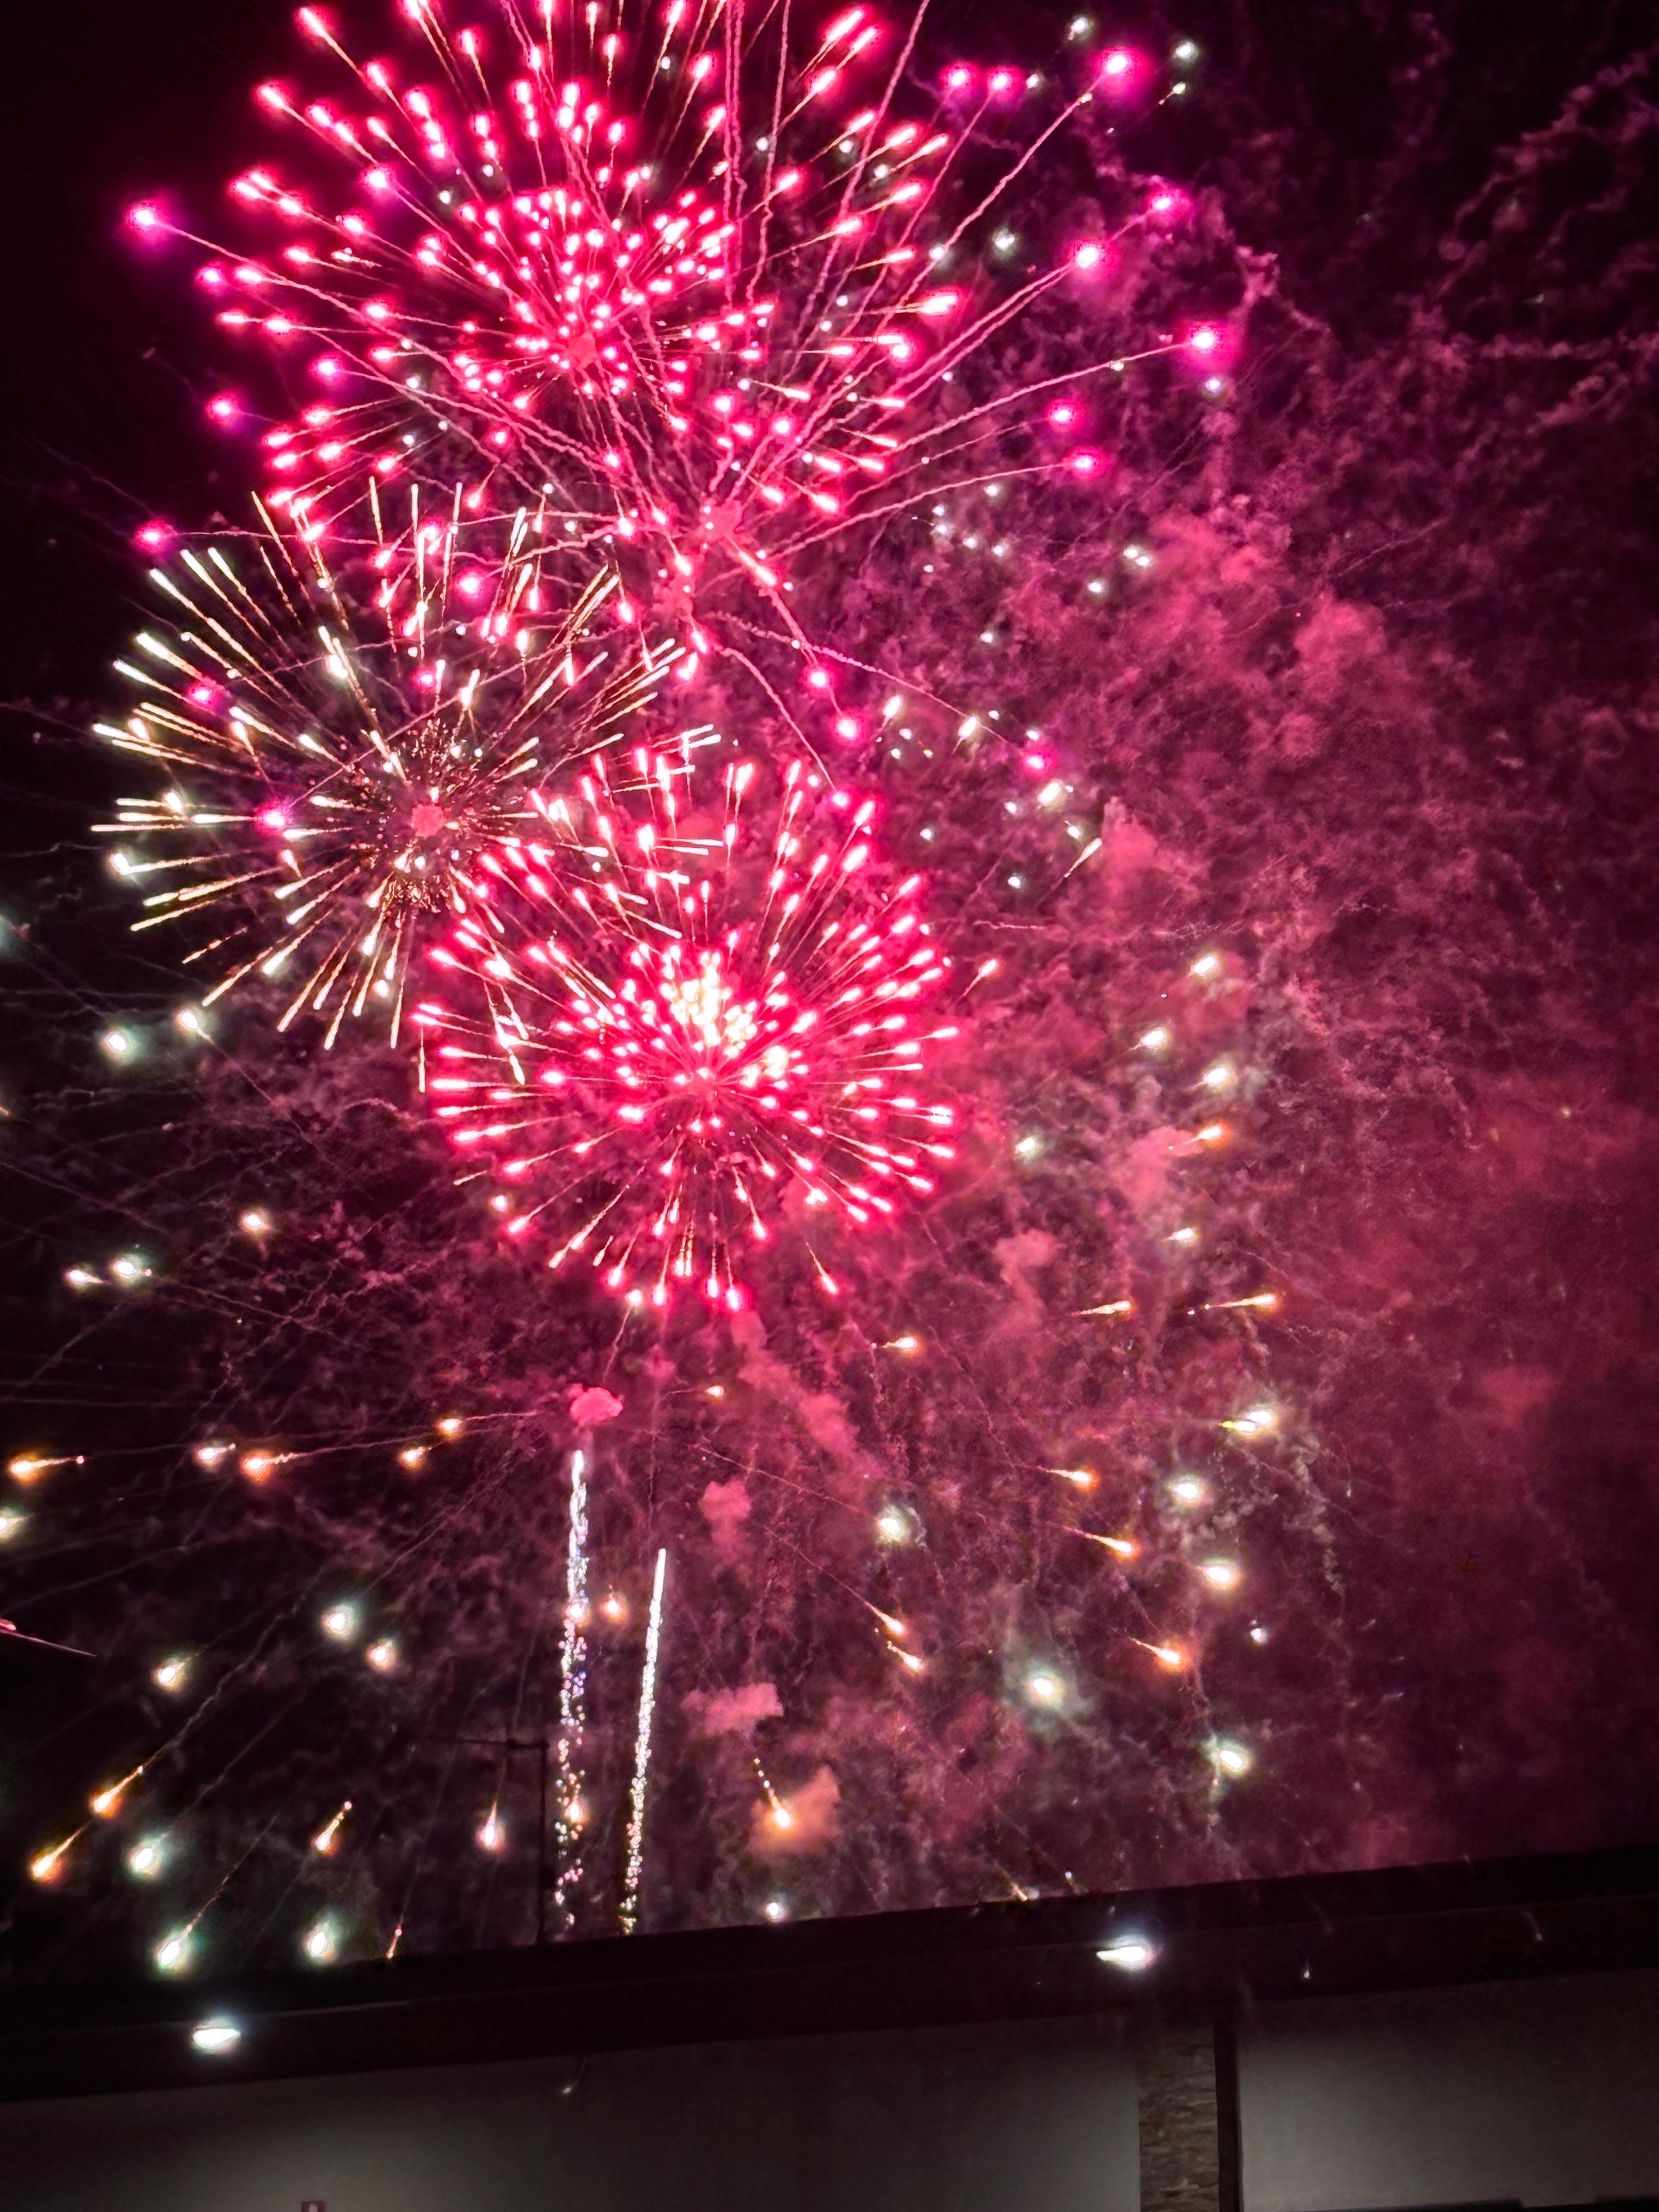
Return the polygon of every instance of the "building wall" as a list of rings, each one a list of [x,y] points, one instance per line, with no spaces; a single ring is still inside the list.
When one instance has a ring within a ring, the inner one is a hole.
[[[335,2212],[1139,2212],[1135,2056],[1110,2021],[1057,2021],[1015,2027],[797,2039],[395,2074],[376,2074],[0,2106],[0,2212],[295,2212],[310,2197]],[[1545,2205],[1659,2193],[1659,1974],[1630,1974],[1272,2005],[1240,2026],[1244,2212],[1352,2212],[1509,2198]]]
[[[296,2212],[306,2197],[324,2199],[330,2212],[1138,2212],[1137,2125],[1133,2062],[1109,2023],[1073,2022],[898,2035],[841,2036],[620,2054],[576,2063],[549,2061],[266,2083],[0,2107],[0,2206],[15,2212]]]
[[[1334,2212],[1509,2198],[1532,2203],[1585,2203],[1595,2197],[1659,2195],[1659,1975],[1630,1973],[1273,2005],[1241,2027],[1241,2124],[1245,2212]]]

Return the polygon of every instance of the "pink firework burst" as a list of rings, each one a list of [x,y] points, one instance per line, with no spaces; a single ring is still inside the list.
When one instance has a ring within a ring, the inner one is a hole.
[[[430,1091],[455,1145],[500,1184],[493,1201],[513,1236],[545,1229],[555,1267],[580,1256],[632,1304],[665,1305],[679,1287],[736,1310],[747,1301],[744,1255],[769,1243],[782,1215],[799,1230],[822,1288],[838,1288],[811,1240],[815,1217],[872,1230],[933,1190],[938,1163],[951,1158],[952,1109],[917,1093],[927,1047],[956,1033],[932,1016],[948,966],[919,909],[920,878],[891,881],[871,842],[874,802],[853,799],[802,763],[772,775],[692,735],[671,750],[633,752],[626,786],[595,762],[571,793],[538,799],[547,836],[504,841],[479,873],[490,881],[436,957],[463,987],[452,1004],[424,1004],[415,1017],[434,1036]]]
[[[1042,149],[1085,103],[1123,99],[1122,55],[1070,58],[1082,86],[1059,99],[1018,70],[945,69],[930,97],[915,78],[921,15],[890,25],[866,5],[849,6],[805,41],[791,36],[789,15],[714,1],[495,8],[483,27],[447,28],[435,0],[404,0],[406,38],[397,59],[358,63],[319,10],[302,9],[301,25],[349,76],[338,97],[262,86],[262,105],[326,154],[325,167],[273,159],[240,175],[232,190],[258,228],[252,251],[215,254],[198,272],[226,326],[264,340],[313,396],[262,434],[270,499],[305,532],[360,529],[368,490],[402,478],[459,482],[471,514],[550,496],[572,537],[641,556],[629,586],[705,598],[722,583],[758,595],[791,642],[805,642],[783,594],[795,556],[846,529],[897,513],[982,474],[995,441],[1052,385],[1125,364],[1122,351],[973,404],[947,389],[963,362],[1055,286],[1093,289],[1111,276],[1113,240],[1075,237],[1027,261],[1001,219],[1007,195]],[[149,203],[132,217],[149,232],[167,221]],[[245,413],[228,394],[212,407],[228,425]],[[1016,110],[1048,108],[1022,134]],[[1125,225],[1158,224],[1138,206]]]

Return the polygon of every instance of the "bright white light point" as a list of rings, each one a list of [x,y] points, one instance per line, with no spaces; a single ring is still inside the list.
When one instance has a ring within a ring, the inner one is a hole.
[[[1087,36],[1093,28],[1091,19],[1083,16],[1073,18],[1068,27],[1068,36],[1073,40],[1079,40]]]
[[[274,1225],[270,1216],[259,1208],[251,1208],[243,1212],[239,1219],[239,1226],[245,1234],[252,1237],[258,1238],[270,1234]]]
[[[1250,1771],[1255,1763],[1255,1754],[1246,1745],[1231,1738],[1213,1738],[1206,1747],[1207,1756],[1219,1772],[1233,1779],[1240,1778]]]
[[[144,1279],[150,1272],[141,1255],[130,1253],[118,1255],[110,1264],[110,1273],[115,1280],[125,1285],[132,1285]]]
[[[477,1840],[480,1848],[491,1852],[498,1851],[503,1847],[506,1840],[505,1831],[495,1808],[492,1807],[488,1815],[477,1832]]]
[[[765,1917],[770,1922],[775,1923],[784,1921],[789,1917],[789,1908],[787,1901],[781,1898],[775,1897],[767,1900],[763,1909]]]
[[[191,2040],[195,2048],[209,2054],[220,2054],[233,2049],[241,2040],[241,2031],[233,2021],[221,2018],[204,2021],[191,2031]]]
[[[9,1542],[15,1539],[27,1524],[28,1516],[16,1507],[0,1508],[0,1543]]]
[[[1137,1041],[1139,1049],[1153,1053],[1161,1053],[1168,1048],[1172,1040],[1171,1032],[1165,1025],[1158,1024],[1147,1030]]]
[[[189,1666],[188,1659],[181,1656],[176,1656],[162,1661],[152,1671],[152,1680],[157,1686],[167,1692],[175,1692],[182,1686],[187,1676]]]
[[[1200,58],[1200,48],[1192,40],[1182,40],[1172,49],[1172,58],[1183,65],[1189,65]]]
[[[1225,390],[1225,380],[1218,374],[1205,379],[1203,387],[1206,392],[1212,396],[1218,396]]]
[[[1220,1424],[1224,1428],[1248,1437],[1270,1434],[1277,1430],[1279,1421],[1278,1408],[1263,1404],[1248,1408],[1239,1415]]]
[[[1220,1091],[1231,1088],[1237,1079],[1235,1068],[1230,1061],[1224,1060],[1213,1063],[1203,1072],[1200,1079],[1205,1087],[1215,1091]]]
[[[1185,1225],[1173,1232],[1168,1241],[1183,1246],[1189,1246],[1198,1242],[1199,1231],[1194,1226]]]
[[[1212,980],[1220,974],[1223,963],[1219,955],[1212,951],[1202,954],[1194,960],[1188,970],[1189,975],[1200,980]]]
[[[388,1672],[395,1666],[398,1656],[396,1644],[391,1638],[382,1638],[369,1647],[365,1655],[368,1664],[378,1671]]]
[[[1030,1700],[1040,1705],[1051,1707],[1061,1703],[1066,1692],[1063,1679],[1052,1669],[1039,1668],[1028,1672],[1024,1680],[1024,1692]]]
[[[205,1022],[200,1011],[193,1006],[186,1006],[177,1009],[173,1018],[175,1026],[186,1035],[199,1036],[205,1034]]]
[[[1036,1157],[1041,1150],[1041,1139],[1035,1136],[1027,1134],[1017,1140],[1013,1147],[1016,1156],[1022,1159],[1030,1159]]]
[[[359,1622],[356,1608],[349,1604],[339,1604],[329,1608],[322,1616],[321,1626],[325,1634],[339,1642],[349,1642],[357,1632]]]
[[[133,1032],[123,1028],[115,1027],[105,1031],[99,1040],[100,1048],[107,1058],[118,1064],[124,1064],[131,1060],[137,1050],[137,1040]]]
[[[1207,1502],[1210,1493],[1208,1484],[1201,1478],[1192,1474],[1181,1474],[1172,1479],[1169,1486],[1170,1494],[1177,1504],[1189,1509],[1200,1506]]]
[[[1097,577],[1088,580],[1087,589],[1091,595],[1097,597],[1103,596],[1107,589],[1105,580]]]
[[[181,1972],[188,1962],[190,1949],[190,1935],[188,1930],[180,1929],[170,1934],[155,1948],[153,1954],[155,1963],[161,1971],[169,1972]]]
[[[902,1507],[889,1504],[875,1516],[874,1528],[878,1540],[884,1544],[894,1545],[903,1543],[909,1539],[912,1531],[909,1517]]]
[[[148,1837],[139,1840],[126,1855],[125,1863],[131,1873],[142,1881],[152,1879],[161,1871],[166,1855],[164,1844],[160,1838]]]
[[[1223,1558],[1215,1558],[1204,1562],[1200,1570],[1206,1580],[1214,1588],[1221,1591],[1231,1591],[1237,1588],[1242,1579],[1242,1571],[1237,1561]]]
[[[1005,228],[998,230],[993,236],[993,246],[999,254],[1006,254],[1012,252],[1018,243],[1018,235],[1012,230]]]
[[[338,1931],[334,1921],[325,1918],[314,1923],[304,1936],[302,1947],[305,1955],[314,1963],[331,1963],[337,1955],[338,1946]]]
[[[1251,1642],[1259,1646],[1266,1645],[1269,1640],[1269,1630],[1260,1623],[1252,1626],[1249,1632]]]
[[[1096,1952],[1098,1960],[1124,1972],[1138,1972],[1145,1970],[1153,1963],[1158,1954],[1155,1946],[1146,1937],[1127,1936],[1113,1940]]]

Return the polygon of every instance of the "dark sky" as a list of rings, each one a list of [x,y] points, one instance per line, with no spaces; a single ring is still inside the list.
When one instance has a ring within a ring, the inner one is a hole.
[[[131,530],[239,511],[246,458],[199,413],[221,369],[184,267],[120,232],[131,202],[161,187],[206,207],[249,142],[245,90],[283,57],[284,11],[59,1],[13,27],[2,498],[6,505],[4,1309],[17,1446],[88,1455],[33,1493],[27,1541],[0,1563],[20,1622],[97,1655],[81,1665],[0,1650],[0,1854],[16,1869],[178,1723],[146,1670],[190,1647],[216,1687],[120,1838],[5,1922],[15,1967],[79,1970],[131,1961],[222,1886],[225,1955],[289,1956],[308,1914],[382,1943],[416,1884],[412,1941],[522,1940],[532,1863],[480,1868],[471,1832],[499,1787],[532,1826],[516,1755],[457,1740],[535,1733],[549,1710],[549,1594],[563,1573],[565,1398],[602,1370],[626,1407],[600,1437],[595,1572],[629,1598],[628,1634],[595,1646],[594,1841],[579,1928],[611,1925],[647,1561],[673,1551],[647,1923],[956,1902],[1020,1887],[1202,1878],[1659,1837],[1654,1073],[1659,109],[1638,9],[1244,5],[1138,27],[1150,46],[1194,35],[1206,50],[1186,110],[1147,125],[1127,158],[1178,179],[1200,210],[1149,314],[1197,301],[1242,334],[1224,403],[1203,411],[1153,380],[1126,392],[1121,479],[1085,524],[1036,499],[1004,518],[963,507],[957,538],[1006,529],[1019,551],[994,573],[896,535],[841,580],[872,658],[957,693],[999,686],[1062,738],[1099,869],[1030,915],[977,887],[1007,871],[1004,774],[887,794],[896,839],[943,823],[939,911],[1009,963],[1004,995],[981,1006],[954,1073],[975,1104],[969,1169],[838,1333],[805,1315],[792,1287],[765,1334],[614,1347],[580,1300],[555,1305],[490,1244],[422,1130],[398,1066],[276,1041],[256,1006],[209,1056],[167,1040],[180,988],[158,942],[128,942],[88,823],[109,770],[81,734],[143,603]],[[1206,1059],[1242,1070],[1237,1158],[1182,1193],[1156,1162]],[[202,1481],[185,1448],[208,1432],[327,1444],[277,1498]],[[421,1654],[387,1686],[324,1650],[317,1608],[343,1592]],[[76,1304],[61,1272],[134,1238],[162,1254],[172,1287],[119,1310]],[[415,1506],[386,1474],[390,1447],[459,1402],[484,1418]],[[855,1595],[876,1590],[940,1660],[898,1697]],[[757,1826],[755,1759],[804,1796],[811,1847],[781,1858]],[[94,1040],[118,1016],[159,1021],[152,1073],[112,1086]],[[164,1905],[121,1873],[143,1826],[183,1841]],[[915,1556],[872,1562],[868,1511],[899,1497],[928,1532]],[[1130,1280],[1149,1319],[1125,1340],[1075,1324],[1103,1286]],[[1135,1673],[1125,1638],[1202,1647],[1198,1675],[1171,1687]],[[1145,1577],[1110,1579],[1070,1528],[1134,1526]],[[325,1882],[304,1856],[315,1826],[349,1796],[360,1837]],[[295,1225],[265,1273],[226,1224],[248,1202]],[[1161,1091],[1127,1044],[1151,1018],[1175,1022],[1184,1057]],[[1238,1605],[1207,1613],[1188,1586],[1204,1559],[1244,1564]],[[1196,1207],[1206,1250],[1185,1273],[1169,1257],[1170,1208]],[[871,1346],[916,1327],[941,1357],[896,1374]],[[1217,1418],[1264,1396],[1283,1410],[1258,1450]],[[1084,1456],[1110,1471],[1080,1505],[1041,1470]],[[1268,1283],[1283,1314],[1259,1325],[1204,1313]],[[1064,1711],[1034,1717],[1021,1685],[1042,1664],[1067,1684]],[[1206,1764],[1218,1741],[1249,1747],[1251,1772],[1224,1789]],[[1182,1469],[1209,1486],[1200,1522],[1172,1509]],[[1225,952],[1225,987],[1200,990],[1193,960]]]

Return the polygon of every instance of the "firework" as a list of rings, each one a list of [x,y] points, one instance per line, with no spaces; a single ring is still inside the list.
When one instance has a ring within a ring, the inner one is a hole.
[[[635,1747],[634,1772],[630,1792],[627,1853],[621,1919],[624,1932],[632,1933],[638,1923],[643,1866],[643,1844],[652,1730],[653,1723],[667,1561],[667,1550],[659,1548],[656,1558],[643,1662]]]
[[[1159,94],[1139,57],[1075,45],[1053,77],[953,63],[922,89],[920,15],[891,23],[857,4],[803,39],[782,14],[730,5],[499,6],[484,27],[447,30],[433,0],[404,0],[405,41],[397,59],[359,64],[320,10],[302,8],[299,22],[342,79],[326,96],[268,82],[257,98],[287,130],[283,155],[240,173],[230,187],[251,225],[246,250],[214,248],[197,272],[224,326],[273,349],[284,388],[308,381],[312,396],[261,433],[268,496],[303,535],[360,534],[368,491],[407,479],[459,484],[470,514],[551,496],[572,538],[641,556],[637,588],[734,609],[757,594],[789,645],[811,649],[786,596],[797,555],[979,477],[1011,428],[1034,434],[1032,469],[1096,476],[1103,457],[1082,445],[1077,380],[1183,346],[1212,370],[1216,331],[1112,343],[1060,373],[969,395],[956,378],[967,362],[1056,287],[1098,288],[1127,233],[1169,228],[1170,191],[1132,191],[1113,228],[1024,249],[1002,210],[1037,155],[1085,106],[1133,112]],[[153,202],[132,211],[142,232],[176,228]],[[209,410],[228,426],[248,410],[227,392]]]
[[[337,574],[313,545],[295,557],[269,527],[236,544],[185,545],[151,577],[173,611],[170,627],[143,632],[118,670],[138,688],[138,703],[123,723],[98,725],[100,735],[161,772],[161,787],[118,801],[115,820],[98,827],[123,840],[112,865],[144,890],[141,928],[203,916],[190,959],[210,970],[209,1004],[249,975],[296,976],[282,1025],[308,1008],[327,1018],[330,1043],[347,1015],[384,1007],[397,1034],[410,956],[424,923],[462,907],[465,871],[483,842],[509,833],[526,815],[526,791],[546,768],[609,743],[672,662],[673,644],[645,645],[612,571],[568,590],[540,514],[516,515],[498,559],[477,561],[453,514],[417,527],[414,566],[395,579],[369,562]]]
[[[562,1632],[560,1680],[560,1721],[556,1747],[556,1831],[560,1856],[554,1894],[558,1909],[568,1921],[582,1870],[576,1847],[580,1825],[580,1738],[586,1715],[588,1540],[586,1452],[580,1448],[571,1453],[566,1601]]]
[[[736,1310],[744,1303],[741,1253],[768,1242],[785,1206],[801,1227],[819,1210],[856,1229],[892,1220],[906,1196],[932,1193],[935,1163],[951,1158],[951,1109],[914,1094],[927,1046],[956,1032],[925,1016],[948,968],[916,903],[921,878],[888,881],[872,847],[872,800],[856,801],[799,762],[775,777],[685,739],[678,750],[634,750],[632,783],[616,785],[597,762],[571,798],[541,799],[547,838],[515,840],[489,857],[495,890],[459,923],[438,957],[483,994],[488,1012],[471,1012],[467,996],[419,1006],[416,1019],[438,1035],[431,1093],[458,1148],[490,1161],[511,1235],[545,1224],[554,1236],[553,1267],[580,1255],[632,1304],[666,1304],[675,1285],[698,1285],[709,1300]],[[819,1283],[833,1295],[838,1285],[807,1240]]]

